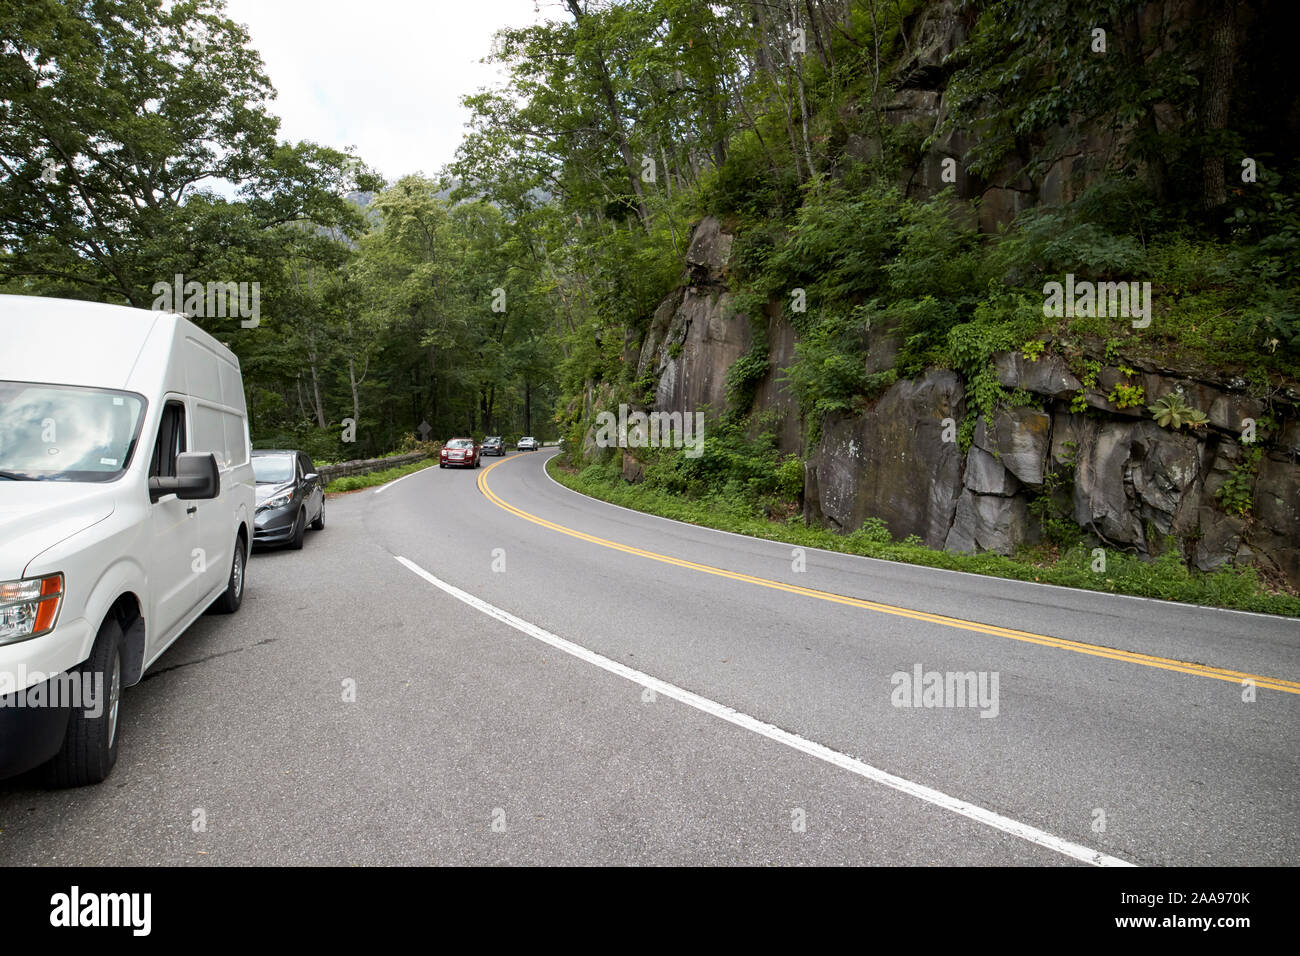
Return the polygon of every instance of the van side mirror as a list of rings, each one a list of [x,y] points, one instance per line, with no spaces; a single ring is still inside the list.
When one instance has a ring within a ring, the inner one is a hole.
[[[311,472],[303,475],[303,482],[309,482],[317,480],[319,476],[316,472]]]
[[[175,493],[178,499],[187,500],[212,499],[218,497],[220,490],[220,474],[215,455],[201,452],[189,452],[178,455],[176,462],[176,477],[151,477],[148,481],[151,501],[156,501],[166,494]]]

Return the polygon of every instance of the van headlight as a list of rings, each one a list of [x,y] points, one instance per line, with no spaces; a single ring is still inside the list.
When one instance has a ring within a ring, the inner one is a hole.
[[[0,644],[12,643],[46,634],[54,629],[64,593],[64,576],[61,572],[38,577],[0,582]]]

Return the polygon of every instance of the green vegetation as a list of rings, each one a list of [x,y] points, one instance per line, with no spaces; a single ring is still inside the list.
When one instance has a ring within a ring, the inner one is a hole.
[[[986,368],[992,351],[1019,348],[1032,361],[1049,351],[1132,362],[1150,357],[1242,372],[1261,394],[1296,375],[1300,349],[1300,219],[1294,154],[1280,125],[1297,87],[1289,73],[1227,77],[1196,37],[1227,24],[1219,4],[1192,28],[1138,29],[1141,0],[965,0],[958,6],[974,28],[948,68],[943,129],[895,120],[896,70],[915,65],[917,33],[934,10],[922,0],[815,0],[780,11],[753,0],[616,0],[559,4],[542,22],[500,30],[492,55],[506,82],[466,98],[471,123],[454,164],[437,177],[384,182],[349,152],[279,140],[270,84],[249,38],[216,0],[110,6],[79,1],[17,5],[0,22],[16,54],[0,60],[0,100],[12,105],[0,133],[0,288],[150,305],[155,281],[259,281],[262,319],[253,329],[228,316],[199,318],[241,355],[255,432],[330,458],[352,453],[342,436],[350,419],[358,454],[374,454],[426,419],[436,434],[571,431],[592,413],[585,400],[597,388],[613,402],[643,400],[649,384],[636,374],[636,350],[658,304],[680,281],[690,224],[709,212],[737,236],[726,280],[739,320],[765,324],[767,308],[779,308],[798,332],[795,363],[779,371],[797,395],[814,435],[824,414],[858,409],[898,379],[936,365],[960,370],[971,382],[971,421],[1006,399]],[[977,232],[966,176],[1027,179],[1037,190],[1071,144],[1055,131],[1085,125],[1118,136],[1112,165],[1069,204],[1035,206],[997,234]],[[1097,281],[1150,280],[1155,304],[1152,326],[1139,334],[1122,318],[1045,319],[1042,285],[1070,271]],[[906,188],[953,131],[974,145],[958,162],[962,179],[936,196]],[[744,415],[767,368],[760,343],[732,375],[729,412]],[[1244,185],[1224,156],[1255,158],[1257,181]],[[902,343],[893,361],[863,362],[883,336]],[[1090,51],[1091,23],[1110,23],[1106,56]],[[1239,55],[1249,61],[1276,40],[1250,32]],[[1205,112],[1205,97],[1234,98],[1234,110]],[[233,200],[215,191],[219,179],[239,187]],[[137,104],[158,104],[141,123]]]
[[[1134,385],[1130,380],[1115,384],[1108,396],[1108,400],[1120,409],[1141,406],[1145,399],[1144,386]],[[1130,379],[1138,373],[1133,369],[1121,364],[1118,371]]]
[[[240,356],[254,439],[307,450],[319,460],[374,456],[426,420],[437,437],[476,431],[545,432],[556,393],[553,363],[557,318],[547,258],[558,260],[493,203],[449,200],[442,185],[413,176],[388,185],[349,152],[314,144],[281,142],[269,102],[274,92],[246,31],[228,17],[220,0],[109,4],[73,1],[6,4],[0,15],[0,104],[0,291],[110,301],[148,308],[155,303],[154,284],[174,282],[257,284],[259,313],[251,326],[225,309],[195,319]],[[235,198],[226,198],[222,180],[237,187]]]
[[[1262,371],[1266,379],[1293,381],[1300,376],[1300,339],[1273,340],[1280,320],[1300,294],[1289,284],[1261,285],[1257,262],[1269,244],[1230,237],[1215,241],[1194,241],[1194,216],[1153,236],[1145,223],[1122,223],[1098,212],[1113,209],[1114,186],[1104,181],[1070,207],[1024,213],[1013,230],[977,241],[974,232],[955,223],[955,202],[945,194],[923,202],[908,200],[890,186],[849,193],[840,186],[812,187],[784,238],[740,272],[740,281],[777,299],[781,289],[806,288],[808,312],[786,314],[799,333],[798,364],[785,373],[809,416],[851,409],[890,381],[866,375],[863,362],[872,329],[896,331],[904,342],[893,371],[905,377],[933,365],[955,368],[969,379],[972,415],[986,414],[1005,397],[992,374],[989,362],[994,351],[1019,350],[1032,361],[1051,349],[1070,357],[1087,389],[1096,388],[1103,358],[1181,363],[1190,367]],[[1127,317],[1056,319],[1043,316],[1043,284],[1070,272],[1118,282],[1126,275],[1150,277],[1154,307],[1151,327],[1138,334]],[[1125,381],[1111,391],[1111,401],[1123,409],[1146,401],[1140,385]],[[867,237],[848,240],[849,223],[855,223]],[[1258,320],[1269,302],[1275,304],[1269,323]],[[1082,393],[1074,405],[1076,412],[1087,407]]]
[[[1046,343],[1038,339],[1032,339],[1022,345],[1021,350],[1022,356],[1027,360],[1036,362],[1042,353]]]
[[[439,460],[435,457],[401,466],[359,475],[346,476],[335,479],[329,483],[325,489],[326,493],[348,492],[381,485],[437,464]]]
[[[1104,572],[1093,571],[1096,557],[1090,547],[1078,543],[1053,557],[1029,552],[1010,558],[989,552],[970,555],[927,549],[914,538],[901,542],[893,541],[880,519],[869,519],[862,528],[848,535],[806,526],[799,520],[772,520],[733,485],[730,493],[711,493],[699,498],[672,491],[659,482],[629,485],[613,463],[593,464],[577,473],[565,467],[560,456],[548,463],[549,474],[569,488],[610,503],[702,526],[805,547],[1005,578],[1289,616],[1300,616],[1300,597],[1266,592],[1252,569],[1222,569],[1206,574],[1187,568],[1176,550],[1167,550],[1152,561],[1106,549]]]
[[[642,487],[669,495],[698,500],[716,493],[719,501],[737,502],[755,513],[786,516],[792,513],[792,503],[803,489],[803,464],[795,455],[782,456],[776,449],[775,439],[770,430],[752,428],[748,421],[726,420],[708,428],[700,457],[689,457],[682,451],[659,450],[647,453]],[[614,466],[610,462],[592,466],[606,471]],[[565,457],[571,456],[578,446],[570,442]]]
[[[1248,514],[1253,504],[1254,487],[1262,454],[1262,448],[1256,444],[1250,444],[1243,447],[1241,461],[1233,468],[1229,476],[1216,492],[1216,498],[1226,513],[1243,516]]]
[[[1073,483],[1076,467],[1077,442],[1065,441],[1065,450],[1069,457],[1062,466],[1046,471],[1042,486],[1030,501],[1029,512],[1037,520],[1044,540],[1048,546],[1067,552],[1077,547],[1083,540],[1083,532],[1070,513],[1070,498],[1069,491]]]
[[[1158,424],[1162,427],[1178,430],[1185,424],[1190,428],[1202,427],[1208,423],[1208,417],[1204,412],[1189,405],[1181,393],[1172,392],[1159,399],[1148,408]]]

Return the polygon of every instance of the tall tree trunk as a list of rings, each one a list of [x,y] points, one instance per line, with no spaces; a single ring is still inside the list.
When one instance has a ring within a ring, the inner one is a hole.
[[[410,381],[407,391],[411,402],[410,411],[412,429],[418,436],[418,426],[424,419],[421,413],[421,403],[420,394],[421,390],[418,386],[418,368],[412,370]]]
[[[640,170],[628,140],[626,127],[603,52],[597,48],[595,60],[599,81],[614,129],[620,154],[623,159],[641,223],[646,232],[650,232],[650,218],[640,177]],[[567,0],[567,4],[576,24],[580,25],[585,15],[578,0]]]
[[[872,28],[873,59],[871,105],[873,116],[876,122],[878,142],[882,144],[879,154],[878,160],[882,173],[886,166],[886,158],[883,146],[884,141],[884,123],[879,94],[882,78],[881,45],[880,38],[882,31],[887,30],[888,16],[888,9],[883,10],[883,21],[877,17],[877,0],[869,0],[869,11]],[[906,45],[906,29],[899,29]]]
[[[1140,17],[1136,11],[1123,19],[1120,35],[1124,38],[1120,51],[1127,70],[1138,76],[1142,75],[1145,61],[1144,49],[1145,45]],[[1161,151],[1151,151],[1145,158],[1145,174],[1152,193],[1158,201],[1163,201],[1166,195],[1169,178],[1168,166]],[[1156,104],[1148,104],[1138,122],[1139,127],[1153,142],[1158,141],[1160,131],[1156,115]],[[1020,156],[1030,155],[1022,151],[1022,144],[1017,143],[1017,151]]]
[[[833,67],[833,57],[830,52],[828,44],[824,43],[818,19],[810,0],[805,0],[804,6],[808,16],[808,22],[819,57],[824,67]]]
[[[707,122],[715,168],[721,168],[725,162],[727,150],[726,118],[725,111],[719,109],[719,102],[723,97],[716,74],[711,73],[706,91],[706,95],[708,99]]]
[[[672,171],[665,148],[661,141],[660,146],[660,157],[663,164],[665,189],[667,199],[671,202],[673,189],[672,178]]]
[[[309,357],[315,412],[318,425],[322,430],[327,426],[324,414],[317,365],[317,358],[313,350]]]
[[[798,53],[791,49],[790,56],[797,85],[804,152],[810,178],[816,177],[816,172],[811,151],[808,110],[802,64],[802,60],[806,53],[807,41],[804,37],[805,53]],[[792,27],[799,27],[800,21],[797,0],[790,0],[789,9]]]
[[[817,174],[811,150],[808,109],[806,99],[805,87],[801,62],[796,67],[804,151],[810,178],[814,178]]]
[[[358,378],[355,371],[355,365],[354,358],[349,356],[349,379],[351,388],[353,412],[353,423],[360,422],[359,401],[359,386],[364,379],[367,372],[363,371],[362,376]]]
[[[1236,14],[1237,0],[1213,0],[1211,7],[1212,24],[1209,36],[1208,60],[1203,81],[1203,131],[1208,138],[1204,146],[1203,171],[1203,203],[1206,209],[1212,210],[1224,206],[1227,200],[1224,161],[1221,143],[1217,134],[1226,128],[1233,87],[1233,76],[1236,40]]]
[[[797,138],[794,128],[791,96],[789,92],[792,86],[789,61],[793,54],[790,50],[790,40],[784,37],[780,26],[770,30],[763,2],[754,2],[751,7],[755,29],[759,42],[756,56],[760,69],[764,70],[770,78],[774,92],[779,97],[785,116],[785,124],[791,148],[791,159],[794,164],[796,173],[800,180],[804,179]],[[772,52],[772,47],[778,47],[784,43],[786,48],[785,65],[785,82],[783,90],[777,62]],[[740,102],[745,102],[742,96]]]

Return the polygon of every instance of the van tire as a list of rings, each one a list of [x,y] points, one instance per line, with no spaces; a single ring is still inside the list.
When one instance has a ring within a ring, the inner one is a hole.
[[[324,515],[324,500],[322,500],[319,513],[316,519],[312,521],[311,526],[312,530],[317,531],[323,530],[325,526]]]
[[[237,535],[236,539],[227,590],[210,605],[213,612],[221,614],[231,614],[237,612],[241,604],[245,586],[247,551],[242,537]]]
[[[300,550],[303,548],[306,525],[307,525],[305,508],[301,508],[295,520],[294,531],[294,535],[290,544],[290,548],[294,550]]]
[[[110,618],[102,625],[89,659],[71,672],[102,675],[101,712],[98,717],[86,717],[86,707],[74,708],[70,715],[62,749],[44,766],[48,786],[59,788],[76,787],[100,783],[109,776],[117,760],[120,740],[120,703],[123,668],[123,632],[116,619]]]

